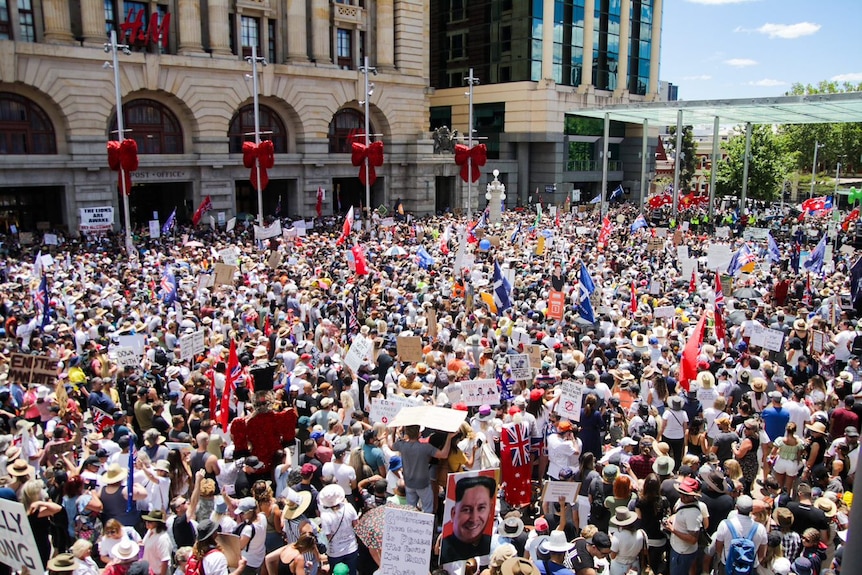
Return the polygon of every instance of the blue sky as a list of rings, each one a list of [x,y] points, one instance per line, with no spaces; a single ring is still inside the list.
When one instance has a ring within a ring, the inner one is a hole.
[[[679,98],[687,100],[781,96],[796,82],[815,84],[822,80],[862,82],[862,38],[858,32],[862,21],[862,0],[673,0],[664,0],[660,78],[679,86]]]

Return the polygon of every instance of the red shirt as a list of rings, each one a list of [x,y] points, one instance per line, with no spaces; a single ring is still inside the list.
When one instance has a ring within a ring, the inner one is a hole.
[[[842,437],[844,435],[846,427],[852,426],[859,430],[859,416],[854,412],[843,407],[839,407],[832,411],[830,419],[830,435],[834,438]]]

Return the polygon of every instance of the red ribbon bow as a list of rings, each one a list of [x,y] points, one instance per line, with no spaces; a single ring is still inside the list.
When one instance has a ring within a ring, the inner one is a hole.
[[[110,169],[118,172],[118,187],[123,188],[123,183],[125,180],[125,191],[126,195],[130,195],[132,190],[131,174],[138,169],[139,164],[137,153],[137,145],[134,139],[126,139],[121,142],[117,141],[107,141],[108,162]]]
[[[356,142],[352,143],[352,155],[351,159],[354,166],[360,166],[359,179],[364,184],[373,185],[377,179],[375,167],[382,167],[384,156],[384,146],[382,141],[372,142],[367,148],[364,144]],[[367,164],[365,161],[367,157]]]
[[[460,174],[463,181],[468,182],[468,177],[471,177],[470,181],[477,182],[481,174],[480,167],[485,166],[487,159],[487,147],[483,144],[479,144],[471,148],[460,144],[455,145],[455,163],[462,168]],[[471,159],[470,166],[471,173],[468,174],[468,159]]]
[[[268,175],[267,170],[274,166],[274,149],[272,141],[266,140],[256,144],[253,142],[243,142],[243,163],[245,167],[251,169],[250,180],[254,188],[261,191],[267,187],[268,183]],[[260,182],[258,182],[258,170],[254,169],[256,159],[258,163],[260,174]]]

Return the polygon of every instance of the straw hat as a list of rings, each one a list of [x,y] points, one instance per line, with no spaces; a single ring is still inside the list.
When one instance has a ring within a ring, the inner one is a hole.
[[[78,559],[73,555],[69,553],[64,553],[56,556],[49,560],[47,566],[49,571],[58,572],[71,572],[76,570],[80,566]]]
[[[829,518],[835,517],[837,513],[837,507],[835,503],[829,499],[825,497],[820,497],[814,501],[814,506],[824,512],[825,516]]]
[[[828,432],[823,422],[818,421],[812,424],[808,424],[805,426],[808,430],[825,435]]]
[[[620,506],[615,508],[615,515],[610,520],[611,523],[620,527],[621,527],[633,524],[637,519],[637,515],[630,511],[627,507]]]
[[[282,517],[288,520],[295,519],[303,514],[308,508],[312,500],[312,494],[308,491],[302,491],[298,492],[292,489],[288,488],[286,499],[287,503],[283,510]]]
[[[16,459],[13,463],[7,466],[7,472],[9,476],[17,477],[34,476],[35,470],[33,466],[28,465],[26,461],[22,459]]]
[[[108,467],[107,472],[104,477],[105,485],[111,485],[119,483],[126,479],[128,475],[128,471],[122,468],[117,464],[113,464]]]
[[[753,391],[762,393],[762,392],[766,391],[767,387],[767,382],[764,378],[760,377],[755,377],[751,383],[751,387]]]
[[[501,575],[539,575],[541,571],[529,560],[518,556],[507,559],[500,567]]]

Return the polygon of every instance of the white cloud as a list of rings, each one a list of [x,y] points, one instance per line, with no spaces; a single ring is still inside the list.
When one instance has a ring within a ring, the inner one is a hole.
[[[784,81],[769,78],[765,78],[760,80],[747,82],[749,86],[765,87],[774,87],[788,85],[788,83]]]
[[[683,80],[696,81],[702,81],[711,80],[712,76],[704,74],[702,75],[698,75],[686,76],[682,78]]]
[[[794,24],[779,24],[767,23],[754,30],[762,34],[768,35],[770,39],[778,38],[787,39],[793,39],[814,34],[821,28],[821,25],[809,22],[801,22]],[[738,27],[737,31],[741,30]]]
[[[831,81],[840,82],[862,82],[862,72],[858,72],[856,73],[849,73],[841,74],[834,76],[830,78]]]
[[[753,1],[754,0],[686,0],[687,2],[692,3],[706,5],[716,5],[735,4]]]
[[[723,61],[727,65],[740,68],[753,66],[757,65],[757,61],[752,59],[744,58],[734,58]]]

